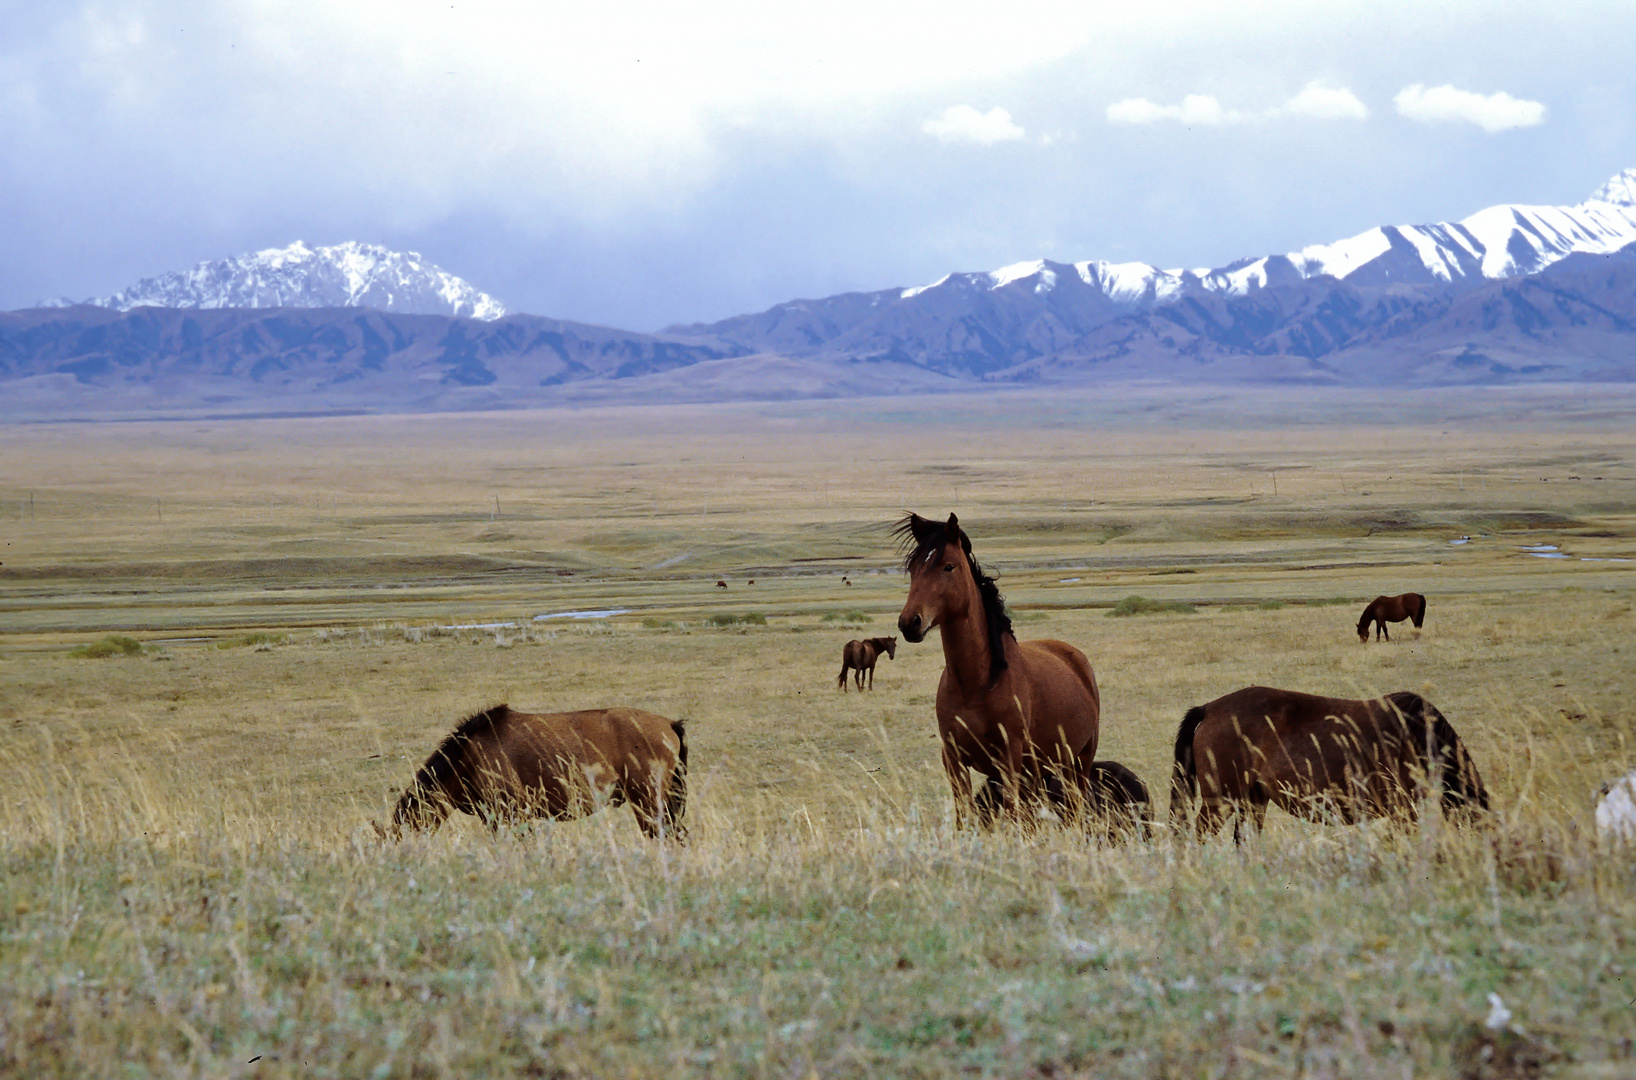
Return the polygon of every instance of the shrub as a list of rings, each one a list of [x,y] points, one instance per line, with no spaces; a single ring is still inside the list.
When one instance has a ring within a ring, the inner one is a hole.
[[[1153,600],[1138,596],[1129,596],[1120,601],[1107,613],[1113,617],[1126,617],[1141,614],[1174,613],[1191,614],[1197,610],[1192,604],[1182,601],[1165,601]]]
[[[128,636],[118,635],[108,635],[94,642],[78,646],[70,650],[69,655],[76,658],[105,658],[115,656],[130,656],[141,655],[143,651],[141,644]]]
[[[860,610],[855,609],[844,612],[831,611],[821,616],[825,622],[863,623],[871,622],[871,617]]]
[[[758,612],[740,615],[728,614],[715,614],[708,616],[705,620],[706,625],[721,628],[737,625],[750,625],[763,626],[767,625],[766,617]]]

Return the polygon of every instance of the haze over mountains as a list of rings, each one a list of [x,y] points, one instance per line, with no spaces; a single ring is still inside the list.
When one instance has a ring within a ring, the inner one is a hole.
[[[1347,239],[1212,269],[1165,270],[1139,263],[1034,261],[983,273],[955,273],[927,285],[786,302],[759,313],[643,334],[507,312],[497,300],[419,258],[356,242],[315,249],[299,243],[148,280],[89,304],[37,308],[0,315],[0,414],[11,418],[103,414],[484,408],[594,400],[657,401],[804,397],[958,389],[975,385],[1080,384],[1125,380],[1433,385],[1529,381],[1628,381],[1636,378],[1636,169],[1628,169],[1573,207],[1495,206],[1453,223],[1377,228]]]

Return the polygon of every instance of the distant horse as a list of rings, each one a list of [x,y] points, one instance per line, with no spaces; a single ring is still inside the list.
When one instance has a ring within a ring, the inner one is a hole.
[[[891,659],[895,659],[896,637],[877,637],[868,639],[850,641],[843,647],[843,664],[838,679],[837,687],[846,690],[848,670],[854,670],[857,687],[861,692],[864,688],[864,675],[868,672],[868,687],[872,690],[874,670],[877,658],[883,652]]]
[[[605,805],[631,804],[644,834],[686,840],[681,820],[686,804],[687,747],[683,723],[630,707],[547,714],[524,713],[501,703],[462,721],[425,762],[397,803],[389,834],[400,837],[404,828],[436,830],[452,809],[480,817],[493,828],[532,817],[579,818]]]
[[[1438,784],[1441,809],[1452,818],[1468,819],[1489,808],[1489,799],[1474,762],[1450,723],[1433,705],[1411,692],[1397,692],[1380,699],[1351,701],[1252,685],[1187,711],[1175,742],[1170,821],[1175,831],[1184,828],[1195,796],[1203,795],[1196,826],[1199,837],[1211,836],[1231,814],[1237,840],[1245,817],[1259,831],[1269,802],[1308,821],[1353,824],[1374,816],[1415,820],[1428,783]]]
[[[729,587],[728,586],[725,580],[719,579],[715,583],[717,588],[725,589]]]
[[[980,824],[992,820],[989,795],[974,801],[970,769],[996,785],[991,810],[1005,808],[1018,820],[1026,820],[1029,806],[1044,799],[1089,805],[1100,714],[1099,692],[1090,663],[1079,649],[1056,640],[1017,641],[994,579],[982,571],[954,514],[944,523],[909,514],[894,529],[905,551],[903,567],[910,577],[909,593],[897,623],[906,642],[919,643],[933,627],[940,627],[945,664],[935,700],[943,759],[961,823],[975,809]]]
[[[1417,630],[1422,627],[1425,614],[1426,604],[1425,597],[1417,593],[1407,593],[1392,597],[1379,596],[1366,607],[1356,628],[1361,642],[1368,642],[1370,623],[1374,624],[1377,641],[1383,636],[1390,642],[1390,636],[1386,624],[1410,619]]]

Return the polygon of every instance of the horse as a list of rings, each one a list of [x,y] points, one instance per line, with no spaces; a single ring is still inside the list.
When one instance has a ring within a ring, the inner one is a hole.
[[[727,589],[728,586],[725,580],[719,579],[715,582],[715,587],[722,589]]]
[[[1489,809],[1489,799],[1475,764],[1451,724],[1433,705],[1411,691],[1390,694],[1381,699],[1347,700],[1252,685],[1186,711],[1175,740],[1170,819],[1173,830],[1184,828],[1194,797],[1203,796],[1195,828],[1200,839],[1213,834],[1231,813],[1237,842],[1245,817],[1259,831],[1269,802],[1306,821],[1354,824],[1371,817],[1416,821],[1428,784],[1438,786],[1442,811],[1452,820],[1467,822]]]
[[[1070,807],[1094,805],[1091,783],[1100,719],[1100,695],[1091,665],[1081,650],[1059,640],[1017,641],[994,579],[982,570],[954,513],[942,523],[909,513],[892,529],[904,551],[903,568],[910,578],[909,592],[897,624],[906,642],[919,643],[933,627],[940,628],[945,662],[935,701],[942,755],[960,825],[975,810],[980,825],[991,825],[993,815],[974,797],[970,769],[995,786],[993,798],[1018,821],[1026,820],[1029,806],[1045,799]]]
[[[685,841],[686,831],[680,820],[685,811],[688,750],[683,723],[637,709],[624,707],[544,714],[519,712],[502,703],[472,715],[458,725],[426,761],[396,804],[389,835],[400,838],[405,828],[435,830],[453,809],[480,817],[493,829],[529,818],[573,819],[588,815],[603,805],[631,804],[644,835]]]
[[[1151,838],[1151,801],[1147,787],[1133,771],[1117,761],[1101,760],[1093,762],[1086,803],[1082,808],[1089,822],[1101,824],[1101,837],[1110,843],[1127,838],[1146,840]],[[996,778],[987,778],[974,799],[979,820],[991,825],[1004,807],[1004,784]],[[1054,778],[1047,778],[1046,800],[1068,810],[1066,796]]]
[[[1390,642],[1387,622],[1401,622],[1409,618],[1417,631],[1422,627],[1425,614],[1426,602],[1423,595],[1416,593],[1406,593],[1394,597],[1379,596],[1366,607],[1357,625],[1357,631],[1361,642],[1368,642],[1370,623],[1374,623],[1377,641],[1383,635]]]
[[[891,659],[895,659],[896,637],[876,637],[867,639],[850,641],[843,647],[843,664],[837,682],[837,687],[846,690],[848,670],[854,670],[857,687],[861,692],[864,688],[864,673],[868,671],[868,686],[872,690],[874,669],[878,656],[883,652]]]

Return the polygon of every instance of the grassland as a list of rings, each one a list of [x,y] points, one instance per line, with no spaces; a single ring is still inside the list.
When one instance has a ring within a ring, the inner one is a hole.
[[[1596,786],[1636,765],[1631,663],[1636,549],[1636,395],[1538,390],[1429,395],[1408,407],[1359,395],[1126,394],[397,418],[0,426],[0,1073],[49,1076],[552,1076],[1621,1077],[1636,1074],[1636,858],[1598,843],[1587,825]],[[1489,831],[1324,829],[1277,816],[1254,842],[1097,846],[1064,831],[955,833],[933,738],[936,640],[881,659],[871,694],[835,690],[844,640],[891,632],[904,592],[887,526],[906,509],[960,516],[1009,599],[1021,635],[1069,639],[1093,659],[1105,702],[1102,748],[1162,791],[1176,724],[1185,708],[1251,682],[1355,696],[1412,688],[1439,704],[1469,743],[1500,808]],[[463,715],[498,701],[545,709],[628,703],[690,720],[693,841],[683,850],[645,843],[626,809],[495,837],[465,819],[430,837],[382,847],[369,826],[438,738]],[[1368,597],[1410,589],[1430,598],[1425,632],[1360,646],[1351,626]],[[1490,1027],[1493,993],[1512,1016]]]

